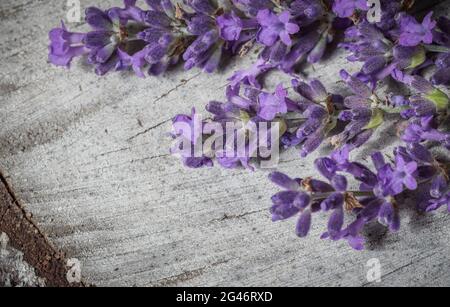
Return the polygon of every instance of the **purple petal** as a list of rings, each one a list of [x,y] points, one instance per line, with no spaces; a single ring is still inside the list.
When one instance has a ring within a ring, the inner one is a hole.
[[[307,236],[310,230],[311,226],[312,219],[312,215],[310,210],[305,210],[301,215],[298,221],[296,228],[296,234],[300,237],[302,238]]]

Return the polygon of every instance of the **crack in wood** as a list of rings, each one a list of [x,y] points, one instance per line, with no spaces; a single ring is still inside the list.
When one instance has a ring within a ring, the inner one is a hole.
[[[180,274],[164,278],[157,281],[155,286],[158,287],[162,287],[175,286],[179,284],[180,283],[188,281],[201,276],[204,274],[207,269],[215,267],[229,262],[233,259],[228,259],[220,261],[219,261],[207,266],[197,269],[189,271],[184,272]]]
[[[173,92],[177,91],[180,88],[188,84],[188,83],[201,75],[201,73],[199,73],[190,78],[185,80],[182,80],[181,83],[176,86],[160,96],[155,100],[154,99],[153,103],[156,103],[163,99],[169,95]]]
[[[112,154],[121,152],[126,151],[131,149],[129,148],[124,148],[116,150],[103,153],[97,156],[96,157],[96,158],[101,157],[102,157]]]
[[[414,259],[410,262],[399,267],[389,272],[384,275],[382,275],[380,279],[382,280],[389,276],[390,276],[406,268],[411,266],[411,265],[419,263],[424,260],[429,258],[439,253],[437,252],[433,252],[433,253],[424,257],[418,258],[420,259],[414,260]],[[372,282],[367,282],[362,285],[362,287],[366,287],[374,283]]]
[[[158,287],[165,287],[172,286],[176,285],[181,282],[185,282],[191,280],[204,274],[205,269],[206,271],[206,266],[205,268],[201,268],[196,270],[188,271],[185,272],[174,276],[172,276],[159,280],[155,286]]]
[[[158,158],[163,158],[171,156],[170,154],[163,154],[161,155],[153,156],[145,158],[139,159],[137,159],[130,161],[133,165],[133,163],[141,162],[149,160],[160,159]]]
[[[302,161],[305,159],[303,158],[295,158],[297,159],[284,160],[280,160],[279,162],[280,164],[294,162],[298,161]],[[302,167],[304,167],[304,165],[299,165]]]
[[[127,139],[128,142],[133,140],[139,137],[140,136],[144,135],[153,130],[171,121],[173,119],[168,119],[145,130]]]
[[[32,4],[36,1],[30,1],[23,4],[17,5],[10,8],[6,8],[2,10],[0,10],[0,17],[3,19],[7,19],[7,17],[9,17],[15,14],[24,10],[24,8],[29,8],[31,4]]]
[[[240,219],[246,216],[254,214],[263,212],[267,210],[268,209],[260,209],[262,210],[257,210],[241,214],[237,215],[230,215],[225,213],[223,217],[211,220],[210,223],[223,221],[230,220]]]

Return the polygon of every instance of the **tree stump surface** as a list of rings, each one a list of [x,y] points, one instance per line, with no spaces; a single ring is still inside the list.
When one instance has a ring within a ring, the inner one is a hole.
[[[413,210],[403,210],[401,232],[394,234],[385,232],[384,228],[375,226],[367,230],[367,250],[360,252],[352,251],[345,242],[328,242],[319,239],[327,224],[327,214],[315,215],[310,236],[300,240],[294,234],[295,220],[272,224],[269,213],[270,197],[278,190],[266,179],[270,170],[224,170],[216,166],[210,169],[192,170],[184,168],[180,161],[169,155],[171,118],[178,113],[189,113],[193,105],[201,112],[209,100],[225,100],[224,89],[233,71],[247,67],[257,58],[254,52],[242,59],[233,59],[226,69],[211,75],[194,70],[186,72],[178,67],[158,78],[139,79],[130,73],[113,73],[100,78],[80,60],[74,62],[70,71],[47,64],[48,31],[67,15],[64,3],[47,0],[2,0],[0,4],[0,68],[0,169],[2,176],[0,186],[0,232],[7,232],[15,248],[23,248],[24,258],[36,268],[38,273],[58,285],[68,268],[60,267],[66,259],[76,258],[81,262],[83,282],[100,286],[437,286],[450,286],[450,216],[444,211],[422,216]],[[320,78],[332,93],[342,90],[338,73],[343,67],[354,73],[358,65],[346,63],[344,52],[336,51],[320,64],[306,68],[307,77]],[[300,159],[297,149],[282,153],[278,169],[296,177],[318,176],[311,162],[328,151],[323,149],[307,159]],[[371,149],[381,148],[390,153],[396,144],[394,124],[381,129],[366,149],[357,153],[358,157],[366,160]],[[29,241],[38,240],[50,255],[49,261],[55,265],[53,279],[46,275],[45,266],[39,269],[29,253]],[[372,283],[367,278],[372,258],[381,263],[381,283]],[[264,82],[271,90],[281,80],[289,81],[289,77],[272,74]],[[81,1],[82,6],[95,4],[103,9],[121,2],[100,0],[93,3]],[[450,4],[448,0],[435,7],[438,14],[449,15]],[[7,226],[19,216],[25,219],[25,225]],[[70,29],[83,30],[86,25],[68,24]],[[30,228],[36,233],[30,239]]]

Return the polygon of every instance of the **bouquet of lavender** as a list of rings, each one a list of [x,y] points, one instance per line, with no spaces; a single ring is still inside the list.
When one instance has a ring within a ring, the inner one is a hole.
[[[315,161],[315,166],[323,178],[294,178],[278,172],[271,173],[269,179],[284,190],[272,197],[271,215],[274,222],[298,216],[296,232],[301,238],[309,234],[313,213],[330,212],[328,227],[322,239],[345,240],[356,250],[364,249],[364,239],[361,234],[365,225],[376,220],[394,232],[400,228],[399,210],[407,194],[419,210],[430,212],[446,206],[450,213],[450,167],[448,151],[450,147],[448,87],[450,83],[450,19],[443,17],[435,19],[431,12],[419,20],[409,13],[415,1],[405,0],[381,1],[351,0],[187,0],[175,4],[168,0],[145,0],[150,9],[144,10],[136,6],[136,1],[125,1],[125,8],[112,8],[105,11],[90,7],[86,12],[86,21],[94,29],[88,33],[71,33],[63,26],[51,31],[50,62],[67,67],[75,56],[86,56],[99,74],[131,67],[139,76],[144,76],[144,68],[156,76],[182,60],[186,69],[199,67],[208,72],[216,71],[226,53],[244,55],[256,44],[262,49],[257,60],[250,68],[235,72],[229,80],[224,102],[212,101],[207,104],[208,118],[203,120],[195,109],[189,115],[179,114],[173,120],[173,136],[177,141],[170,152],[179,155],[186,166],[191,168],[210,167],[216,162],[224,168],[243,167],[252,170],[270,160],[270,153],[289,148],[298,148],[301,156],[305,158],[325,143],[334,145],[332,153]],[[261,77],[273,69],[292,75],[305,62],[314,63],[320,60],[339,32],[345,34],[337,46],[347,52],[349,62],[361,63],[361,70],[354,75],[342,70],[336,78],[345,83],[352,94],[329,93],[319,80],[307,81],[294,77],[289,85],[279,84],[274,92],[264,89]],[[388,114],[398,118],[398,135],[403,144],[395,149],[392,159],[380,152],[371,153],[371,166],[351,159],[353,151],[367,143],[378,129],[386,123]],[[388,79],[412,91],[406,96],[402,91],[389,93],[385,98],[377,94],[380,82]],[[354,221],[345,224],[349,217]]]

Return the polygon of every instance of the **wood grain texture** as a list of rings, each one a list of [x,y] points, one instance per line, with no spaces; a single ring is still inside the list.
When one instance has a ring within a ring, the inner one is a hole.
[[[17,194],[42,230],[57,247],[65,251],[69,258],[78,258],[83,263],[83,276],[88,283],[105,286],[352,286],[368,285],[366,277],[368,259],[378,258],[382,265],[382,286],[423,285],[450,286],[450,217],[442,212],[421,217],[412,210],[404,210],[402,230],[397,234],[386,234],[378,226],[367,229],[368,251],[354,252],[344,242],[332,243],[318,239],[326,224],[327,215],[316,216],[310,237],[302,241],[294,236],[294,221],[272,224],[269,215],[270,197],[276,190],[266,179],[269,170],[259,170],[253,173],[242,170],[232,171],[215,168],[195,171],[185,169],[177,159],[168,155],[170,120],[174,114],[189,112],[193,105],[200,111],[209,100],[223,100],[227,77],[236,69],[248,66],[255,58],[254,54],[245,59],[234,59],[226,70],[214,75],[205,75],[195,70],[187,72],[177,68],[160,78],[139,79],[128,73],[113,73],[101,79],[79,60],[69,71],[47,65],[47,33],[65,14],[65,7],[50,0],[2,0],[0,4],[0,26],[2,30],[0,45],[0,168],[10,174],[9,179]],[[306,70],[307,76],[320,78],[332,92],[341,89],[337,73],[343,67],[355,72],[359,67],[347,64],[341,52]],[[279,169],[293,176],[317,175],[310,166],[318,155],[325,153],[326,149],[303,161],[295,150],[283,154]],[[378,137],[369,146],[390,151],[395,145],[392,125],[378,132]],[[268,77],[266,83],[273,88],[281,79],[289,80],[276,74]],[[446,0],[437,8],[438,13],[448,15],[450,3]],[[95,1],[102,8],[121,1]],[[367,157],[367,149],[356,154],[361,158]],[[80,29],[85,26],[68,25]],[[89,1],[80,1],[87,6]]]

